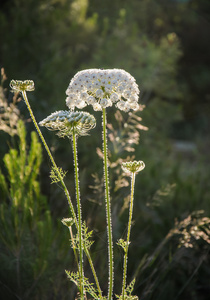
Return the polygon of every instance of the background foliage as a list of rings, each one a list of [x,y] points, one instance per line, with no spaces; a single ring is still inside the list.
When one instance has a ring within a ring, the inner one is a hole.
[[[134,218],[129,263],[129,278],[137,277],[135,291],[141,299],[192,299],[207,300],[210,292],[209,231],[210,195],[209,172],[210,58],[210,4],[208,0],[129,0],[102,1],[90,0],[8,0],[0,3],[0,65],[5,68],[7,79],[2,71],[0,130],[1,177],[0,192],[1,197],[0,282],[0,297],[6,299],[72,299],[75,291],[65,278],[64,269],[72,266],[67,234],[60,226],[60,219],[68,215],[67,203],[59,187],[50,184],[49,177],[50,164],[45,156],[40,170],[41,156],[40,146],[35,134],[29,135],[33,128],[23,102],[13,97],[8,88],[10,79],[31,79],[35,81],[36,91],[28,95],[38,121],[56,110],[65,109],[65,91],[70,80],[75,73],[84,68],[123,68],[135,77],[141,90],[140,101],[146,107],[135,115],[120,114],[111,109],[108,114],[110,149],[110,165],[112,188],[116,195],[112,199],[114,239],[124,236],[127,216],[128,179],[121,176],[120,158],[135,157],[145,162],[146,168],[137,178],[135,196]],[[100,121],[89,137],[84,137],[78,144],[81,178],[81,193],[83,197],[84,215],[89,225],[94,231],[96,242],[93,248],[100,279],[106,277],[106,236],[104,229],[103,195],[101,185],[101,174],[96,171],[101,168],[99,139],[101,135]],[[52,133],[44,132],[58,163],[64,170],[68,170],[67,181],[70,190],[74,190],[72,155],[68,141],[58,139]],[[121,281],[122,255],[116,246],[116,287]],[[24,119],[25,125],[17,125],[18,119]]]

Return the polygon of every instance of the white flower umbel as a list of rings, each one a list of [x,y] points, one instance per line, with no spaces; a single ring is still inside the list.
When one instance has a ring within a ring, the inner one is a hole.
[[[139,109],[138,101],[139,89],[134,78],[127,72],[123,70],[119,69],[88,69],[79,72],[73,77],[66,91],[67,98],[66,99],[66,103],[69,108],[73,110],[76,107],[80,109],[88,105],[92,105],[94,110],[102,110],[107,107],[114,105],[119,109],[126,112],[130,110],[134,110],[135,111]]]

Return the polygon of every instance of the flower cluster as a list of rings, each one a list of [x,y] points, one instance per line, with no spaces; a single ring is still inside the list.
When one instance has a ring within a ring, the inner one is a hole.
[[[58,111],[53,113],[46,118],[40,122],[39,121],[40,126],[44,126],[50,130],[57,130],[58,132],[58,136],[63,137],[68,136],[66,137],[71,137],[73,134],[81,136],[82,135],[86,135],[88,131],[96,126],[96,121],[94,116],[86,112],[70,111]]]
[[[68,227],[71,227],[74,223],[75,222],[73,218],[63,218],[61,221],[63,224],[64,225]]]
[[[35,83],[31,80],[19,81],[21,80],[11,80],[10,84],[10,88],[11,87],[13,91],[21,92],[26,91],[33,91],[35,89],[34,84]]]
[[[80,109],[84,108],[87,105],[92,105],[95,111],[102,111],[103,108],[110,107],[115,104],[117,108],[123,111],[128,112],[130,109],[135,111],[139,109],[138,100],[139,90],[134,78],[127,72],[123,70],[119,69],[87,69],[89,70],[84,70],[77,73],[70,82],[70,83],[66,91],[67,96],[66,101],[67,106],[72,110],[76,107]]]
[[[145,165],[143,161],[135,161],[131,162],[123,162],[122,165],[122,170],[125,172],[130,174],[135,173],[135,174],[141,171],[145,168]]]

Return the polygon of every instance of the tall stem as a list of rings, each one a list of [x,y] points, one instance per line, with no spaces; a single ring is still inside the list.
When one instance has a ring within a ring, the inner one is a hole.
[[[129,214],[128,227],[126,245],[124,257],[123,275],[122,293],[122,300],[126,299],[125,298],[126,276],[127,278],[127,265],[128,255],[128,251],[130,240],[131,227],[133,210],[134,191],[135,179],[135,174],[133,171],[131,174],[131,192],[130,201]]]
[[[103,143],[104,163],[104,172],[105,192],[106,213],[107,228],[108,242],[108,251],[109,271],[109,279],[108,296],[108,300],[112,299],[113,288],[114,276],[114,270],[113,253],[113,249],[112,230],[111,209],[110,195],[109,192],[109,185],[108,164],[107,143],[107,137],[106,122],[107,124],[106,117],[106,111],[104,107],[103,112]]]
[[[80,279],[80,286],[81,300],[85,299],[84,298],[84,279],[83,260],[83,247],[82,228],[82,214],[80,197],[79,180],[79,174],[78,170],[79,170],[78,166],[77,151],[77,138],[75,132],[73,132],[72,140],[73,144],[74,167],[75,171],[75,184],[76,192],[77,206],[78,222],[78,226],[79,246],[79,263],[80,269],[79,267]]]
[[[56,164],[49,148],[40,130],[32,110],[28,100],[27,95],[25,91],[22,91],[22,93],[23,97],[28,109],[33,122],[35,127],[44,146],[47,152],[53,166],[57,171],[58,169],[58,168]],[[75,222],[75,225],[77,229],[78,232],[79,228],[77,220],[76,215],[68,190],[64,181],[61,175],[60,176],[60,172],[57,173],[59,174],[57,174],[59,178],[65,193],[70,209],[72,215]],[[84,250],[88,259],[94,278],[100,295],[100,299],[102,299],[102,294],[98,279],[96,273],[90,254],[88,249],[84,246]]]

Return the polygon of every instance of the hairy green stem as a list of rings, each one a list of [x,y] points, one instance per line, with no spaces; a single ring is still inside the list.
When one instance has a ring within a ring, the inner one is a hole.
[[[78,270],[79,270],[79,266],[78,257],[75,244],[74,242],[74,238],[71,226],[67,227],[69,228],[69,231],[72,242],[72,246],[76,262]]]
[[[109,271],[109,277],[108,296],[108,300],[112,299],[113,288],[114,278],[114,270],[113,251],[113,246],[112,229],[111,208],[110,196],[109,189],[109,182],[108,167],[108,163],[107,142],[107,137],[106,122],[107,124],[106,117],[106,111],[104,107],[103,112],[103,147],[104,161],[104,173],[105,193],[106,213],[107,228],[108,242],[108,251]]]
[[[56,164],[49,148],[42,134],[41,130],[40,130],[34,115],[28,100],[27,95],[25,91],[22,91],[22,93],[23,97],[28,109],[33,122],[35,127],[44,146],[47,152],[53,166],[57,171],[58,169],[58,168]],[[68,190],[60,173],[61,172],[56,172],[59,174],[57,174],[60,180],[61,184],[63,188],[69,205],[71,213],[75,222],[75,225],[77,229],[78,232],[79,228],[76,215]],[[99,299],[102,299],[101,289],[99,283],[94,266],[88,249],[84,246],[84,250],[88,259],[94,278],[99,292],[101,298]]]
[[[80,197],[79,180],[79,170],[77,154],[77,138],[74,132],[73,135],[73,140],[72,138],[73,146],[73,150],[75,169],[75,178],[76,194],[77,200],[78,220],[79,242],[79,246],[80,264],[80,274],[82,281],[81,299],[83,299],[82,294],[83,296],[84,291],[83,290],[84,277],[83,258],[83,247],[85,248],[84,250],[88,259],[97,287],[100,297],[101,300],[102,298],[102,294],[97,275],[96,274],[91,257],[89,252],[84,245],[84,243],[82,235],[82,213]]]
[[[97,275],[92,261],[89,251],[85,251],[86,255],[90,265],[95,281],[97,288],[97,289],[99,293],[99,299],[103,300],[104,299],[102,295],[102,290],[101,290]]]
[[[81,300],[85,299],[84,298],[84,278],[83,259],[83,246],[82,227],[82,217],[81,202],[80,198],[79,179],[79,171],[77,153],[77,138],[75,133],[73,129],[72,141],[73,145],[73,148],[74,164],[75,174],[75,182],[76,194],[77,206],[78,222],[78,226],[79,246],[79,263],[80,269],[79,267],[80,281],[80,286]]]
[[[130,240],[131,226],[132,222],[133,206],[134,194],[135,176],[135,172],[132,172],[131,177],[131,190],[130,201],[129,214],[128,227],[126,245],[124,257],[123,274],[122,294],[122,300],[126,299],[125,298],[126,279],[127,275],[127,265],[128,255],[128,251]]]

